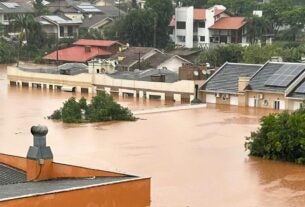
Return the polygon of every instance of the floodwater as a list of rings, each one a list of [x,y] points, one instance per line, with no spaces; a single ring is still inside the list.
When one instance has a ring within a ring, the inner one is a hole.
[[[244,149],[245,136],[249,136],[250,132],[257,128],[261,116],[270,112],[266,110],[209,106],[205,108],[171,112],[140,115],[137,122],[115,122],[99,124],[64,124],[45,119],[54,110],[60,107],[63,101],[70,97],[70,93],[41,91],[41,89],[34,89],[7,87],[5,69],[0,69],[0,152],[5,153],[25,156],[28,148],[32,143],[32,137],[30,133],[30,126],[38,124],[48,125],[49,131],[47,142],[52,148],[55,161],[109,170],[113,170],[138,175],[152,177],[152,206],[161,207],[261,207],[298,207],[305,206],[305,167],[288,163],[264,160],[256,158],[249,158]],[[125,105],[135,109],[156,107],[166,104],[155,101],[136,101],[132,99],[118,100]]]

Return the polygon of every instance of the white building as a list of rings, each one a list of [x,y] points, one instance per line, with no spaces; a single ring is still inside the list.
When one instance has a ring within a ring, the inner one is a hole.
[[[246,22],[244,17],[233,17],[231,13],[228,12],[224,6],[220,5],[216,5],[208,9],[197,9],[193,7],[179,7],[175,9],[175,15],[170,23],[170,27],[172,27],[172,32],[171,37],[173,41],[177,45],[188,48],[201,47],[208,47],[212,44],[225,43],[238,43],[247,44],[246,39],[244,33],[245,33],[244,28]]]

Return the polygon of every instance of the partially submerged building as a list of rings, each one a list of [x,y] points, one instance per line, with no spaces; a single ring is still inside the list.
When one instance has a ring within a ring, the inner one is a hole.
[[[268,62],[264,65],[254,64],[226,63],[201,86],[201,98],[205,103],[227,104],[239,106],[258,107],[264,108],[296,110],[301,106],[305,97],[304,83],[305,81],[305,63],[300,63],[272,62]]]
[[[48,129],[43,126],[32,126],[31,131],[34,137],[34,144],[29,149],[26,158],[12,155],[0,154],[0,207],[6,207],[10,206],[19,207],[29,206],[33,207],[37,206],[41,207],[66,206],[80,207],[87,206],[107,206],[145,207],[150,206],[150,178],[144,178],[127,174],[87,168],[54,162],[51,148],[46,145],[46,136]]]
[[[195,85],[202,85],[203,79],[202,72],[197,69],[185,68],[182,75],[164,68],[162,69],[153,69],[129,71],[115,71],[111,70],[111,62],[108,62],[110,69],[94,67],[95,62],[91,61],[88,66],[78,63],[65,64],[59,68],[39,69],[30,69],[12,66],[8,66],[7,73],[10,84],[21,87],[38,88],[52,90],[61,90],[85,93],[97,93],[100,91],[105,91],[113,95],[126,96],[130,96],[149,99],[152,98],[156,98],[162,100],[170,100],[188,102],[194,99],[194,91]],[[195,75],[189,77],[188,73],[195,74]],[[84,65],[87,69],[83,68]],[[107,71],[111,73],[106,73]]]

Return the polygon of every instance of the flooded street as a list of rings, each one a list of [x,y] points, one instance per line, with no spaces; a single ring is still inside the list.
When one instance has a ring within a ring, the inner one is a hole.
[[[54,161],[96,168],[112,170],[143,176],[152,177],[152,207],[242,207],[300,207],[305,205],[305,167],[288,163],[263,160],[256,158],[249,158],[244,149],[245,137],[258,127],[260,117],[270,111],[259,109],[221,107],[209,106],[205,108],[171,112],[139,115],[139,120],[135,122],[116,122],[97,124],[65,124],[48,120],[44,118],[61,106],[63,101],[70,97],[71,93],[45,91],[38,89],[7,87],[6,78],[6,71],[3,67],[0,71],[0,152],[14,155],[25,156],[29,146],[32,142],[30,127],[37,124],[44,124],[50,129],[47,138],[48,145],[53,149]],[[158,101],[150,101],[127,99],[119,99],[120,103],[133,109],[159,107],[165,104]]]

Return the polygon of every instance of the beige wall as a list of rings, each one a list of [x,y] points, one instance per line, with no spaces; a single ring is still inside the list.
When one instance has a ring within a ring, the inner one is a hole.
[[[267,108],[272,109],[274,108],[274,101],[278,100],[280,101],[284,101],[286,110],[288,105],[288,100],[285,98],[283,94],[269,93],[265,93],[251,92],[247,92],[248,98],[249,101],[249,98],[255,98],[258,100],[257,105],[258,103],[257,107],[263,108]],[[263,93],[263,98],[259,98],[261,93],[262,95]],[[249,106],[249,103],[248,104]]]

